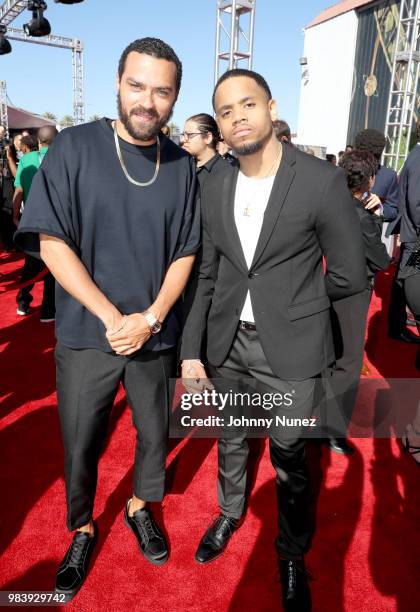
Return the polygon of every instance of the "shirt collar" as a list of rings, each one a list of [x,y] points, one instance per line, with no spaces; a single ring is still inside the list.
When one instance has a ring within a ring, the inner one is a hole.
[[[213,167],[220,157],[219,153],[215,153],[215,155],[209,160],[204,164],[198,168],[197,167],[197,172],[199,172],[205,169],[210,173],[212,171]]]

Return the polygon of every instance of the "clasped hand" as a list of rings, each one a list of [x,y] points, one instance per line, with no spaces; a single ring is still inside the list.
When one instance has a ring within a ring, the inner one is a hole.
[[[144,316],[140,313],[135,313],[121,318],[117,325],[113,328],[106,331],[106,337],[111,347],[117,354],[127,356],[132,354],[140,349],[151,336],[150,328]]]

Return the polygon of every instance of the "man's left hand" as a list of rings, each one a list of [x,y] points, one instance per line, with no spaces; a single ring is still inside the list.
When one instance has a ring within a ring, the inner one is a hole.
[[[132,354],[139,350],[151,336],[150,327],[141,312],[126,316],[126,317],[123,327],[119,330],[110,330],[106,332],[106,336],[112,348],[117,354],[127,356]]]

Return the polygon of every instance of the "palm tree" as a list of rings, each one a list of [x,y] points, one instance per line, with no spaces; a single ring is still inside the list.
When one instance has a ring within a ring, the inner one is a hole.
[[[63,128],[73,126],[74,124],[74,118],[70,115],[65,115],[59,122],[60,124]]]
[[[89,122],[97,121],[98,120],[102,118],[99,116],[100,115],[94,114],[89,118]]]
[[[50,112],[45,112],[43,115],[43,117],[54,122],[56,124],[58,123],[58,119],[56,115]]]

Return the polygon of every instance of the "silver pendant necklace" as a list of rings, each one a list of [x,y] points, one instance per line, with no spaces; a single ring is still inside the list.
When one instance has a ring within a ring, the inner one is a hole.
[[[252,217],[253,208],[252,208],[255,196],[260,188],[260,185],[257,181],[257,186],[253,191],[250,198],[248,198],[248,202],[243,209],[243,217]],[[275,167],[279,160],[282,152],[282,148],[280,145],[278,153],[272,165],[265,176],[257,180],[263,180],[269,177],[272,172],[273,172]]]
[[[114,121],[114,137],[117,155],[122,169],[128,181],[133,184],[137,186],[144,187],[148,186],[154,183],[158,175],[160,166],[160,145],[159,136],[157,136],[157,157],[155,171],[153,177],[149,181],[145,182],[141,182],[137,181],[130,176],[127,170],[123,160],[118,137],[117,128],[117,123],[118,122]]]

